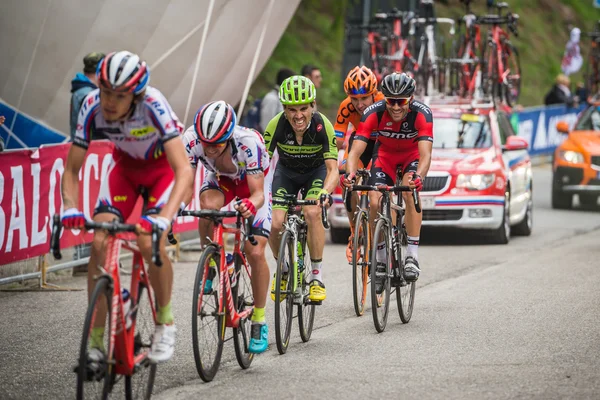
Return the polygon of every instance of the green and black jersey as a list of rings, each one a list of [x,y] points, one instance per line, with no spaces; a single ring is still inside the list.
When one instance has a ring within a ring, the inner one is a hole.
[[[338,154],[336,143],[335,132],[331,123],[323,114],[316,112],[312,116],[308,130],[304,133],[302,144],[298,144],[296,137],[291,125],[287,120],[282,111],[272,119],[267,126],[264,135],[266,146],[270,156],[273,156],[274,151],[277,149],[279,155],[279,159],[278,163],[291,170],[301,173],[309,172],[324,164],[324,160],[329,159],[337,160]]]

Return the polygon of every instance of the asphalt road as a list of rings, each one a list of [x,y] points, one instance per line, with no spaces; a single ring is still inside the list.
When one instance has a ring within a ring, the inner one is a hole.
[[[600,399],[600,267],[600,214],[598,210],[552,211],[550,204],[550,166],[539,166],[534,169],[534,231],[531,237],[513,237],[509,245],[489,245],[477,234],[423,232],[419,257],[423,272],[419,281],[414,314],[410,324],[402,324],[393,301],[385,333],[376,334],[369,307],[362,318],[355,317],[352,304],[351,271],[345,260],[345,246],[326,244],[324,275],[329,297],[317,310],[313,335],[309,343],[302,343],[295,324],[288,353],[279,356],[275,344],[272,302],[266,309],[271,326],[269,351],[256,357],[249,370],[241,371],[235,359],[232,342],[226,342],[220,370],[212,383],[206,385],[198,377],[193,360],[190,324],[191,293],[197,253],[184,253],[186,260],[177,264],[173,304],[178,330],[177,352],[172,360],[159,366],[155,390],[155,399],[219,398],[383,398],[410,398],[483,399],[487,398]],[[70,292],[0,293],[0,399],[74,398],[75,374],[70,371],[76,360],[86,302],[85,291]],[[67,287],[84,288],[84,277],[76,277],[59,283]]]

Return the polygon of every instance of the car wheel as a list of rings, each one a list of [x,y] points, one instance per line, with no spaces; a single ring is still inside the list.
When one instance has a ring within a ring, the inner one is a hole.
[[[597,200],[598,196],[594,194],[579,194],[579,200],[582,206],[589,207],[593,207],[597,206]]]
[[[511,230],[510,223],[510,193],[507,187],[505,192],[504,211],[501,225],[497,229],[492,232],[491,242],[495,244],[507,244],[510,239]]]
[[[349,238],[351,233],[350,234],[350,229],[346,228],[332,228],[334,227],[330,228],[331,239],[333,243],[338,244],[347,244]]]
[[[533,221],[533,206],[532,191],[529,194],[529,199],[527,205],[526,212],[522,221],[520,221],[517,225],[513,227],[512,231],[517,235],[526,236],[530,236],[532,231]]]
[[[557,209],[570,209],[572,206],[572,195],[563,193],[557,185],[553,183],[552,192],[552,208]]]

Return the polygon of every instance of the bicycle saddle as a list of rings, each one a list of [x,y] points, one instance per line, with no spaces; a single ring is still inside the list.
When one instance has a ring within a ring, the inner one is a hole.
[[[509,7],[508,3],[504,2],[500,2],[495,5],[496,8],[500,9],[504,8],[508,8]]]

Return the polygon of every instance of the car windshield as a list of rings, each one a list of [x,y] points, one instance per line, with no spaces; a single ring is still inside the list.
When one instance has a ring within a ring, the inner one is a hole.
[[[589,130],[600,131],[600,107],[591,107],[585,111],[577,123],[575,130]]]
[[[492,143],[489,125],[486,119],[481,116],[470,114],[464,114],[459,118],[436,118],[434,124],[434,139],[433,148],[451,149],[462,148],[468,149],[481,148],[487,148],[491,147]]]

